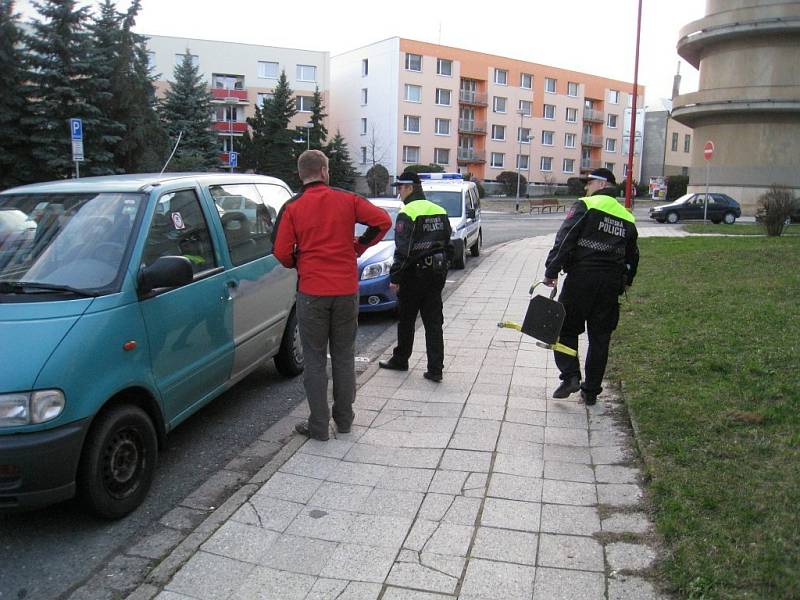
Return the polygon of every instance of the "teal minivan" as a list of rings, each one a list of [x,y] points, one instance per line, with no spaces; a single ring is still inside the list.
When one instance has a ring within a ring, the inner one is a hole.
[[[293,194],[283,181],[266,176],[227,174],[157,174],[112,176],[59,181],[14,188],[0,193],[0,215],[7,216],[0,242],[0,510],[40,506],[79,495],[92,511],[107,518],[120,518],[137,507],[149,491],[160,445],[169,431],[270,358],[284,376],[298,376],[304,366],[295,313],[296,273],[281,266],[272,254],[272,229],[279,209]]]

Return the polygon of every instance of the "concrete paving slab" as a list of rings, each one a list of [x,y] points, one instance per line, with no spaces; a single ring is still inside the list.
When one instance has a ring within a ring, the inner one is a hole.
[[[488,496],[497,498],[501,498],[531,502],[541,502],[542,498],[542,488],[543,480],[539,478],[524,477],[500,473],[494,473],[491,477],[488,492]]]
[[[337,510],[317,508],[309,505],[305,507],[297,516],[286,531],[287,534],[304,537],[337,542],[346,541],[351,526],[355,521],[358,515],[352,512]]]
[[[605,597],[605,579],[601,573],[595,573],[539,567],[536,574],[536,580],[534,586],[533,600],[556,600],[601,599]]]
[[[276,540],[265,554],[259,560],[260,564],[278,570],[311,575],[319,575],[338,546],[337,542],[332,542],[283,534]]]
[[[228,521],[201,547],[203,551],[233,559],[239,561],[253,563],[259,563],[261,558],[278,538],[280,534],[274,531],[243,524],[235,521]]]
[[[314,585],[316,578],[312,576],[286,572],[260,566],[254,568],[247,577],[239,589],[231,596],[231,600],[272,600],[277,597],[283,600],[304,600]]]
[[[592,538],[588,537],[559,535],[543,533],[540,537],[538,560],[539,566],[568,569],[603,572],[604,568],[603,548],[601,544]]]
[[[597,489],[598,499],[599,503],[612,506],[634,506],[641,503],[643,496],[642,490],[638,485],[626,484],[598,484]]]
[[[617,542],[606,545],[606,555],[609,566],[613,571],[618,571],[622,570],[635,571],[643,570],[648,568],[652,565],[656,558],[656,553],[652,548],[644,544],[637,544]]]
[[[542,501],[546,503],[555,504],[563,504],[589,506],[597,504],[597,492],[594,484],[544,479],[543,484]]]
[[[347,543],[343,543],[338,546],[321,572],[322,577],[341,578],[353,581],[359,581],[377,583],[383,583],[393,565],[396,552],[395,548],[383,548]]]
[[[485,599],[508,600],[528,600],[532,597],[535,567],[517,565],[501,562],[496,562],[480,559],[471,559],[469,563],[459,598],[465,600]]]
[[[228,597],[235,592],[253,569],[255,565],[200,551],[196,553],[165,587],[165,591],[185,595],[200,600],[211,600]]]
[[[601,530],[601,525],[599,513],[596,507],[588,506],[576,506],[557,504],[543,504],[541,515],[541,531],[552,533],[591,536]]]
[[[538,535],[534,533],[484,527],[480,527],[477,532],[475,542],[469,554],[474,557],[525,565],[535,566],[538,543]]]
[[[469,473],[464,471],[442,470],[436,470],[429,487],[429,492],[455,495],[463,492],[464,485]]]
[[[377,515],[356,515],[347,533],[346,539],[352,543],[366,546],[399,549],[409,532],[413,521],[411,517],[404,517]]]
[[[557,461],[544,461],[544,478],[548,479],[577,482],[590,483],[595,483],[595,473],[591,466],[586,464]]]
[[[486,498],[481,519],[482,526],[531,532],[538,532],[540,528],[541,504],[494,498]]]
[[[473,536],[474,527],[472,526],[441,522],[429,538],[423,547],[422,551],[427,553],[451,556],[466,556]]]
[[[638,577],[620,576],[609,578],[608,589],[608,600],[664,600],[668,596],[661,595],[652,583],[644,579]]]
[[[643,513],[616,513],[601,521],[602,530],[615,533],[633,533],[642,534],[647,533],[652,530],[652,524],[647,516]]]
[[[492,456],[491,452],[485,452],[451,449],[446,449],[443,454],[440,468],[447,470],[456,470],[472,472],[479,472],[488,473],[491,462]]]

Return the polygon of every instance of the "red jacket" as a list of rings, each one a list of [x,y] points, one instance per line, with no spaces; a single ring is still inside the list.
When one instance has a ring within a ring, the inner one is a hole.
[[[298,269],[299,291],[305,294],[320,296],[335,296],[355,294],[358,290],[357,257],[368,247],[380,241],[391,226],[391,219],[387,213],[357,194],[328,186],[320,182],[315,182],[305,186],[302,192],[287,202],[282,208],[276,222],[273,253],[285,267]],[[368,226],[367,230],[357,240],[354,236],[356,222]]]

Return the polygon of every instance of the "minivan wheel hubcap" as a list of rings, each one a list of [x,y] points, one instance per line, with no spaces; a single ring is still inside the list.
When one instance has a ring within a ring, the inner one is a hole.
[[[105,487],[111,495],[118,498],[128,495],[138,484],[138,475],[143,456],[137,435],[131,430],[123,430],[115,434],[106,447],[103,463],[103,478]]]

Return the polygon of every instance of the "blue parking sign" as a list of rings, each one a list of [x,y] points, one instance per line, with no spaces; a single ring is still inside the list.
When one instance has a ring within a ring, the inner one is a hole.
[[[83,140],[82,119],[78,118],[71,118],[70,122],[71,140]]]
[[[237,167],[238,165],[238,153],[236,152],[229,152],[229,166],[232,167]]]

